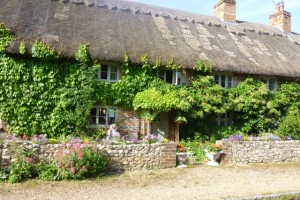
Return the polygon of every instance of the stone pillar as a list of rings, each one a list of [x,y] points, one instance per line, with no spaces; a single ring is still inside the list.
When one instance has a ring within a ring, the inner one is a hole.
[[[176,158],[177,144],[175,143],[164,143],[166,144],[162,144],[161,155],[160,168],[172,168],[176,167]]]

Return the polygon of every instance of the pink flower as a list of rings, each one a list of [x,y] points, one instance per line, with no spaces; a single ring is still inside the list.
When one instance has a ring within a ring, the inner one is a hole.
[[[80,172],[88,172],[88,168],[87,170],[86,166],[82,166],[80,170]]]
[[[76,170],[75,166],[74,168],[73,166],[71,169],[70,167],[70,172],[74,174],[75,174]]]
[[[33,158],[31,157],[29,158],[28,159],[28,163],[32,163],[33,162]]]
[[[58,164],[58,168],[62,168],[62,163],[60,161]]]

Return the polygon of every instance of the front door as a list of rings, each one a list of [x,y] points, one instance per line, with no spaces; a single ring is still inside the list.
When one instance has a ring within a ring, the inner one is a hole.
[[[169,116],[167,112],[163,113],[160,113],[152,123],[152,134],[157,135],[159,140],[162,140],[163,138],[167,138],[170,136],[168,135],[169,129]]]

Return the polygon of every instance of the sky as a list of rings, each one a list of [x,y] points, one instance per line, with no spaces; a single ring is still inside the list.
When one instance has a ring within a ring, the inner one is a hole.
[[[269,16],[275,12],[275,8],[273,0],[237,0],[237,20],[269,25]],[[132,1],[164,7],[187,11],[211,16],[214,14],[213,7],[220,0],[130,0]],[[300,0],[285,0],[285,10],[292,13],[292,32],[300,33]]]

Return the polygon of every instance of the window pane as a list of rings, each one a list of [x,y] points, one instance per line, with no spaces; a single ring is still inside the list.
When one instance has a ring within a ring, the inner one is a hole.
[[[115,123],[115,109],[111,109],[110,107],[108,114],[108,123],[109,125]]]
[[[108,66],[106,65],[102,65],[100,71],[101,69],[101,76],[100,74],[101,79],[106,80],[108,79]]]
[[[221,85],[222,87],[226,87],[226,80],[225,75],[221,75]]]
[[[182,84],[182,80],[181,82],[182,78],[182,73],[180,72],[176,72],[176,85],[181,85]]]
[[[173,82],[173,71],[166,71],[166,80],[164,80],[168,83],[172,84]]]
[[[163,79],[161,80],[165,80],[165,72],[163,71],[158,71],[158,78]]]
[[[96,118],[97,113],[97,109],[96,108],[92,108],[90,113],[89,122],[90,125],[96,125],[96,120],[97,116]]]
[[[274,84],[269,84],[269,86],[268,86],[270,91],[275,91],[276,89],[276,85]]]
[[[110,76],[110,80],[115,81],[119,80],[118,79],[117,75],[119,74],[111,72]]]
[[[116,66],[110,66],[111,70],[111,73],[117,73],[118,71],[118,67]]]
[[[96,116],[94,117],[91,116],[89,119],[89,125],[96,125],[96,118],[97,120]]]
[[[107,125],[106,122],[106,117],[99,117],[98,122],[99,125]]]
[[[216,84],[219,84],[219,75],[215,75],[214,78]]]

